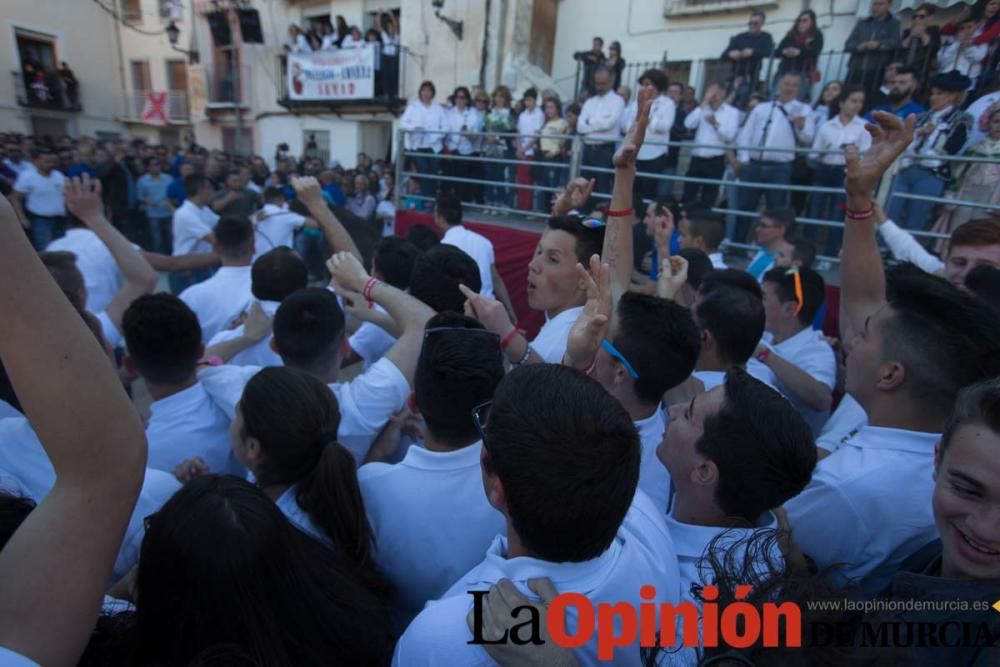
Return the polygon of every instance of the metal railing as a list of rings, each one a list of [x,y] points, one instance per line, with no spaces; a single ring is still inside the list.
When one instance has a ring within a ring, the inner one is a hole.
[[[397,145],[404,146],[396,159],[397,206],[408,209],[415,203],[433,202],[435,191],[446,185],[459,194],[467,208],[522,217],[546,216],[551,196],[562,191],[565,183],[578,176],[605,175],[608,183],[615,171],[611,166],[601,167],[584,163],[584,149],[588,142],[579,135],[539,135],[543,138],[563,140],[565,149],[560,160],[519,160],[512,151],[505,151],[502,157],[484,157],[477,152],[467,155],[418,151],[409,146],[409,134],[429,134],[399,129],[396,137]],[[738,193],[745,188],[803,194],[807,197],[845,194],[842,188],[811,185],[777,184],[735,180],[702,178],[679,174],[653,173],[638,171],[635,178],[667,183],[669,193],[679,199],[678,184],[691,183],[717,186],[727,205],[721,205],[720,199],[710,203],[713,211],[728,218],[730,234],[737,218],[759,218],[759,210],[741,210],[738,202],[729,201],[730,187]],[[987,215],[1000,211],[1000,205],[950,198],[903,193],[880,187],[881,202],[886,209],[893,198],[975,208]],[[842,217],[825,219],[804,216],[796,216],[796,226],[814,231],[825,228],[836,232],[843,229]],[[503,139],[513,144],[519,135],[512,133],[468,133],[441,132],[441,137],[468,137],[477,151],[487,136]],[[841,150],[813,150],[807,146],[791,149],[768,149],[775,153],[822,155],[841,154]],[[906,220],[897,220],[915,236],[926,240],[947,239],[949,235],[918,229],[916,224],[906,225]],[[649,145],[668,146],[682,151],[682,157],[695,148],[720,148],[691,142],[669,143],[645,142]],[[530,167],[536,176],[541,172],[545,178],[528,182],[515,182],[516,171],[522,164]],[[997,162],[986,158],[934,156],[935,160],[971,163]],[[419,191],[404,193],[404,180],[412,177],[419,185]],[[517,206],[520,191],[532,193],[529,207]],[[730,238],[726,243],[733,248],[753,248],[741,239]],[[610,200],[612,194],[606,189],[595,189],[595,199]],[[488,187],[500,195],[502,202],[490,201],[484,195]],[[759,146],[727,146],[728,150],[761,151]],[[836,253],[819,255],[820,261],[837,262]],[[808,210],[807,202],[802,202],[802,210]],[[486,173],[487,166],[491,166],[491,173]],[[904,157],[919,157],[908,153]]]
[[[49,109],[65,111],[82,111],[80,100],[80,87],[78,82],[74,91],[69,90],[57,73],[52,72],[44,74],[39,80],[33,77],[30,81],[27,74],[20,70],[12,70],[11,72],[16,101],[19,106],[41,109]]]
[[[190,121],[190,110],[188,102],[188,96],[186,91],[168,91],[166,110],[168,123],[186,123]],[[146,106],[147,95],[149,91],[142,90],[140,91],[132,91],[125,94],[125,118],[136,121],[141,120]]]

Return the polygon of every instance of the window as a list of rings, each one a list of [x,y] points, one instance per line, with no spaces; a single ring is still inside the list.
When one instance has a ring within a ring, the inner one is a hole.
[[[18,93],[18,103],[34,106],[64,108],[68,106],[61,97],[58,74],[59,62],[54,38],[43,34],[17,29],[15,33],[18,53],[21,66]]]
[[[142,23],[142,19],[141,0],[121,0],[120,7],[121,18],[126,22],[140,24]]]
[[[241,128],[238,145],[237,146],[236,127],[222,127],[223,151],[228,153],[240,155],[251,155],[253,151],[252,129],[245,126]]]
[[[169,60],[166,62],[167,74],[167,86],[169,91],[181,91],[186,92],[188,87],[187,80],[187,67],[185,61],[181,60]]]
[[[150,90],[151,86],[151,81],[149,65],[148,61],[135,61],[130,61],[130,66],[131,78],[133,90],[137,92]]]
[[[159,0],[159,10],[160,18],[166,20],[173,20],[178,21],[183,19],[183,3],[179,0]]]
[[[330,132],[327,130],[315,130],[307,129],[303,131],[303,138],[304,156],[308,158],[316,158],[322,161],[324,166],[328,164],[330,160]]]

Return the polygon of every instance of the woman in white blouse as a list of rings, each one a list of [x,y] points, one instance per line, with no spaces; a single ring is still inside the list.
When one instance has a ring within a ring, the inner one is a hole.
[[[859,114],[865,103],[865,94],[861,88],[848,86],[844,88],[839,96],[831,105],[831,118],[818,128],[812,147],[817,152],[810,155],[817,162],[813,182],[816,186],[841,190],[844,186],[845,170],[844,146],[854,144],[863,152],[871,146],[871,138]],[[835,194],[827,193],[811,193],[807,217],[824,220],[842,221],[845,196],[839,192]],[[842,229],[838,227],[828,227],[825,255],[836,256],[842,239]],[[814,239],[817,234],[817,225],[807,225],[804,234],[805,238]],[[832,151],[823,154],[817,151]]]
[[[307,54],[312,53],[312,49],[306,36],[298,25],[294,24],[289,26],[290,44],[287,45],[290,52],[294,54]]]
[[[400,128],[406,131],[405,144],[408,150],[423,154],[411,156],[416,170],[420,175],[420,184],[421,196],[432,197],[437,186],[435,175],[439,172],[439,160],[428,156],[442,153],[444,133],[447,129],[444,108],[435,102],[436,88],[432,82],[424,81],[420,86],[418,93],[419,99],[410,102],[400,120]]]
[[[478,156],[478,148],[482,138],[478,136],[470,136],[465,133],[480,133],[482,129],[482,118],[471,105],[471,93],[467,87],[459,86],[453,93],[454,105],[446,111],[446,125],[449,132],[445,140],[445,146],[450,154],[462,157],[471,157]],[[477,178],[473,169],[482,163],[461,159],[448,159],[444,166],[445,175],[454,177]],[[474,200],[473,193],[476,189],[481,190],[482,186],[457,182],[446,182],[443,189],[454,191],[462,201],[470,201]],[[478,178],[482,178],[481,173]]]

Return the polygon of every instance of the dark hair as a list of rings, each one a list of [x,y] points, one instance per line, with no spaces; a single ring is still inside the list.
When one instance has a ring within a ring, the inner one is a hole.
[[[766,16],[765,15],[762,11],[758,10],[755,10],[751,12],[750,16],[751,18],[757,16],[764,20],[766,20]]]
[[[476,320],[454,313],[441,313],[428,320],[423,345],[415,372],[414,391],[416,405],[431,434],[451,447],[462,447],[478,439],[478,432],[471,415],[473,408],[491,399],[498,384],[504,375],[503,355],[500,349],[498,336],[489,332]]]
[[[419,224],[414,224],[408,229],[406,240],[416,246],[420,251],[425,252],[438,245],[440,240],[436,232],[430,226]]]
[[[800,262],[802,267],[807,268],[811,268],[815,262],[818,252],[816,244],[812,241],[807,239],[797,239],[793,244],[793,248],[792,259]]]
[[[611,545],[634,498],[639,476],[640,442],[633,422],[619,401],[606,392],[597,382],[566,366],[551,364],[521,366],[505,376],[497,388],[484,433],[484,470],[498,477],[503,486],[510,522],[526,549],[536,558],[553,562],[580,562],[596,558]]]
[[[844,85],[839,96],[831,103],[829,111],[830,119],[840,114],[842,104],[853,94],[858,93],[867,96],[865,89],[863,87],[855,85]]]
[[[381,664],[388,661],[392,643],[389,620],[383,601],[364,588],[353,571],[337,555],[295,529],[272,500],[249,482],[230,476],[205,475],[188,482],[150,518],[142,543],[136,583],[138,597],[134,619],[136,655],[128,664],[186,665],[208,649],[228,644],[252,657],[259,665],[329,665],[332,654],[349,664]]]
[[[722,361],[735,366],[744,364],[752,355],[765,330],[765,317],[760,286],[754,278],[745,272],[732,269],[712,271],[703,279],[694,311],[696,319],[701,328],[711,333],[717,344]]]
[[[337,399],[327,385],[302,370],[284,367],[267,367],[252,377],[245,387],[239,406],[243,420],[240,437],[257,439],[265,455],[256,474],[258,486],[297,485],[296,498],[299,505],[329,539],[334,549],[343,554],[359,568],[371,567],[373,562],[373,534],[365,513],[353,456],[336,441],[341,418]]]
[[[616,305],[617,333],[613,341],[615,346],[637,371],[638,379],[634,382],[636,396],[645,403],[655,404],[662,400],[663,394],[688,378],[695,367],[700,351],[699,331],[688,309],[674,302],[649,295],[625,292]]]
[[[883,358],[898,360],[905,365],[909,397],[929,415],[947,416],[959,391],[967,385],[1000,374],[1000,341],[996,338],[1000,327],[1000,314],[972,295],[960,290],[941,278],[928,274],[908,264],[902,264],[887,271],[887,300],[893,314],[883,323]]]
[[[566,114],[570,114],[570,113],[574,114],[578,116],[581,114],[582,108],[579,104],[574,102],[568,105],[566,109]]]
[[[379,241],[375,248],[373,258],[373,265],[374,271],[378,272],[386,283],[401,290],[408,289],[415,262],[421,251],[413,243],[396,236],[390,236]]]
[[[757,519],[766,511],[779,507],[802,491],[808,483],[817,460],[817,452],[810,427],[794,407],[777,392],[739,368],[732,368],[727,372],[724,387],[725,396],[719,411],[705,419],[703,435],[695,445],[699,453],[712,460],[720,471],[716,499],[726,515],[756,525]]]
[[[646,70],[640,75],[638,80],[640,83],[645,79],[649,80],[650,84],[654,86],[658,92],[662,93],[668,88],[668,79],[666,73],[662,70],[658,68],[651,68]]]
[[[57,285],[65,292],[78,295],[85,287],[85,280],[76,263],[76,254],[69,251],[43,251],[38,253],[39,259],[52,276]]]
[[[702,250],[695,248],[681,248],[677,254],[688,262],[688,271],[687,284],[691,286],[695,291],[699,290],[705,276],[714,271],[715,269],[709,256]]]
[[[273,325],[273,340],[278,353],[286,365],[317,373],[324,373],[339,363],[339,354],[344,335],[345,320],[343,311],[333,293],[323,288],[304,288],[292,293],[284,299],[275,314]]]
[[[470,256],[455,246],[440,244],[416,258],[410,281],[410,294],[438,312],[449,311],[464,312],[465,297],[459,289],[459,284],[464,285],[474,292],[479,292],[481,288],[481,276],[478,265]]]
[[[522,99],[530,97],[537,101],[538,97],[538,91],[533,87],[527,89],[522,96]]]
[[[816,13],[810,9],[806,9],[799,13],[787,34],[789,36],[794,37],[797,31],[798,20],[804,15],[808,15],[811,19],[811,27],[808,33],[811,36],[815,36],[819,31]]]
[[[965,388],[959,393],[947,423],[943,431],[940,449],[942,456],[959,429],[968,424],[974,424],[983,425],[995,434],[1000,434],[1000,378],[991,378],[971,385]]]
[[[595,228],[585,227],[582,223],[584,216],[571,214],[563,216],[554,216],[549,218],[547,224],[548,229],[555,231],[563,231],[573,236],[576,240],[575,253],[578,261],[587,267],[591,256],[602,252],[606,227],[602,226]]]
[[[788,269],[784,268],[771,269],[764,274],[763,281],[773,283],[776,287],[776,293],[780,303],[797,302],[795,287],[795,274],[798,273],[802,288],[802,306],[797,317],[800,323],[808,325],[812,322],[825,300],[825,280],[816,272],[805,267]]]
[[[461,224],[463,215],[463,211],[462,202],[456,197],[450,193],[445,192],[438,196],[435,207],[435,212],[450,226]]]
[[[283,187],[270,185],[265,188],[263,198],[265,202],[271,202],[277,199],[285,199],[285,192]]]
[[[213,229],[214,244],[220,256],[226,259],[235,260],[244,258],[253,253],[254,227],[248,218],[239,216],[224,216],[218,221]]]
[[[203,349],[201,328],[195,313],[178,297],[168,293],[156,293],[139,296],[126,310],[122,318],[122,332],[128,352],[140,375],[150,383],[159,384],[180,384],[190,380],[195,373],[196,365]]]
[[[279,246],[265,253],[255,260],[251,270],[251,292],[257,300],[280,302],[292,293],[307,286],[308,280],[308,271],[302,259],[290,248]]]
[[[184,191],[187,198],[194,198],[201,190],[201,189],[210,183],[207,177],[203,175],[195,173],[185,177],[183,182],[184,186]]]
[[[425,88],[430,90],[433,98],[436,94],[436,88],[434,84],[428,80],[424,80],[420,85],[418,89],[418,98],[420,92],[422,92]]]
[[[760,215],[761,218],[767,218],[779,225],[784,227],[784,236],[788,236],[795,224],[795,210],[788,207],[766,208]]]
[[[896,70],[896,74],[907,74],[912,75],[915,79],[919,79],[917,70],[913,65],[904,65],[897,66]]]
[[[711,251],[717,250],[725,236],[725,223],[721,215],[705,210],[698,209],[689,212],[690,229],[692,237],[699,237],[703,239],[706,247]]]
[[[987,265],[979,265],[970,270],[965,276],[964,285],[974,295],[995,308],[1000,309],[1000,269]]]

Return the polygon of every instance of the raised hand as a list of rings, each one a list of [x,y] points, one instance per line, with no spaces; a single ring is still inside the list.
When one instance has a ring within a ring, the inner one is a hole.
[[[510,333],[514,326],[505,307],[500,301],[486,297],[473,291],[464,285],[460,285],[459,289],[466,298],[464,309],[467,316],[472,317],[480,321],[486,329],[502,337]]]
[[[194,457],[184,461],[176,466],[174,470],[174,476],[182,483],[186,483],[191,480],[204,475],[210,474],[210,469],[207,463],[200,457]]]
[[[647,85],[640,88],[637,94],[637,114],[630,127],[622,144],[616,152],[613,158],[613,163],[616,168],[622,168],[634,166],[638,150],[642,147],[649,122],[652,105],[658,94],[657,90],[652,85]]]
[[[331,275],[331,280],[340,288],[348,291],[359,292],[363,291],[369,276],[360,262],[352,253],[341,251],[331,256],[326,263],[326,267]]]
[[[244,336],[253,340],[259,341],[266,337],[271,332],[274,319],[265,313],[258,302],[254,302],[249,309],[246,319],[243,323],[244,329]]]
[[[585,283],[587,298],[583,310],[571,328],[568,337],[564,364],[582,370],[592,363],[600,346],[612,314],[613,300],[611,285],[611,268],[606,264],[602,264],[599,256],[595,254],[590,259],[590,273],[580,264],[576,264],[577,276]]]
[[[582,177],[576,177],[567,184],[562,193],[560,193],[553,203],[552,214],[558,216],[567,214],[572,210],[580,208],[587,202],[591,195],[596,184],[596,180],[592,179],[588,180]]]
[[[660,259],[670,257],[670,245],[675,225],[672,213],[669,208],[665,208],[663,215],[657,215],[654,224],[654,240]]]
[[[299,200],[308,207],[319,204],[325,206],[321,186],[315,177],[292,177],[291,184]]]
[[[677,294],[687,282],[688,274],[688,261],[679,255],[674,255],[662,258],[657,281],[656,292],[658,297],[674,301]]]
[[[101,182],[96,179],[92,180],[88,174],[84,173],[82,178],[75,178],[67,179],[64,191],[65,207],[74,215],[89,226],[96,221],[104,219],[103,204],[101,193]]]
[[[871,204],[871,194],[880,179],[896,159],[905,151],[912,141],[916,115],[909,116],[905,122],[893,114],[881,111],[871,112],[876,124],[869,123],[865,125],[873,139],[871,147],[862,155],[854,144],[845,147],[846,169],[846,188],[848,199],[848,208],[852,210],[866,209]]]

